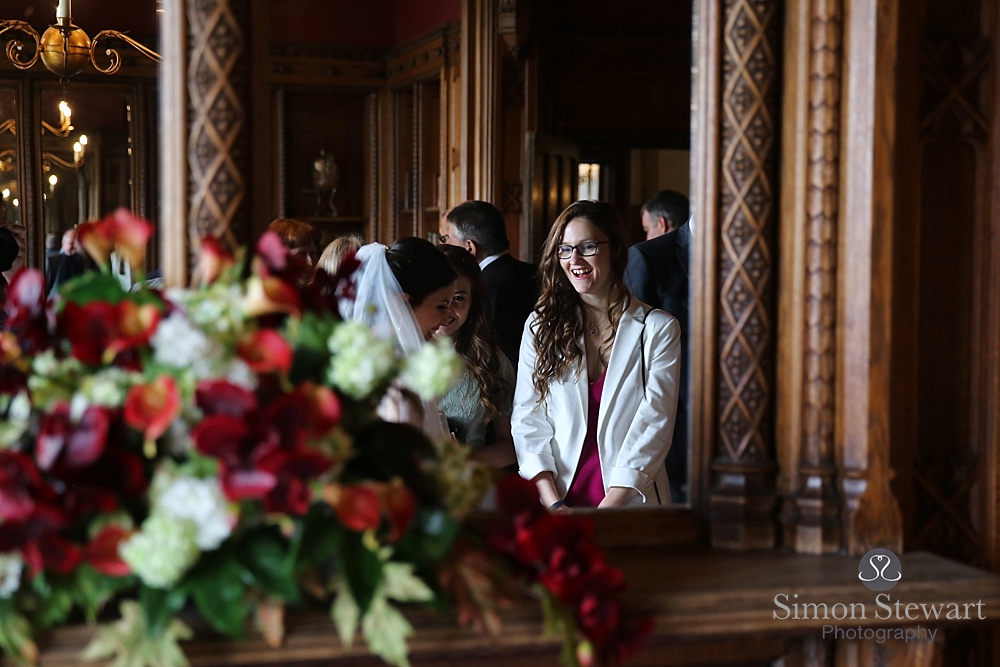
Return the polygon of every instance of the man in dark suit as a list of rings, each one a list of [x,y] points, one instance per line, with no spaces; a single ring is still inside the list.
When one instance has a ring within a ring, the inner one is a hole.
[[[508,251],[510,245],[503,216],[494,205],[482,201],[468,201],[451,209],[442,221],[440,227],[442,242],[465,248],[479,263],[490,302],[490,309],[503,351],[516,369],[521,338],[525,322],[533,310],[538,296],[537,272],[533,265],[515,259]]]
[[[687,416],[689,385],[689,252],[692,235],[689,219],[689,203],[684,195],[671,191],[664,191],[656,195],[645,204],[642,210],[648,240],[637,244],[629,249],[629,259],[625,277],[626,285],[635,296],[645,303],[669,313],[677,319],[681,329],[681,349],[682,369],[676,422],[671,448],[665,461],[674,502],[683,502],[686,496],[688,472],[688,421]],[[649,235],[657,229],[673,229],[665,233]]]

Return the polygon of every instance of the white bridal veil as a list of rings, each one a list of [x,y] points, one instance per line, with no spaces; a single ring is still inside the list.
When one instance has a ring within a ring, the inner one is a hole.
[[[356,287],[356,295],[353,303],[345,299],[340,301],[340,315],[346,320],[360,321],[370,326],[378,337],[394,343],[398,354],[404,357],[417,352],[425,342],[407,298],[391,270],[386,259],[387,246],[374,243],[363,246],[357,253],[356,258],[362,265],[353,275]],[[423,417],[423,430],[432,439],[447,437],[447,427],[436,401],[422,401]],[[380,411],[387,420],[410,423],[419,427],[418,419],[409,417],[406,400],[395,390],[387,397],[387,401],[395,401],[396,405],[382,406]]]

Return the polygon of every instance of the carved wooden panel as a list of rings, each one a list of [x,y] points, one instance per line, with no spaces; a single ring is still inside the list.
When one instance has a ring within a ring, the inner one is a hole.
[[[907,548],[925,549],[972,564],[989,566],[987,461],[997,453],[987,451],[989,439],[976,420],[989,394],[978,389],[989,382],[986,351],[997,343],[983,340],[978,332],[987,322],[984,309],[997,285],[988,287],[977,274],[983,268],[976,242],[992,223],[981,206],[988,183],[989,157],[995,137],[992,88],[994,49],[991,26],[980,17],[983,2],[970,0],[948,3],[930,0],[920,41],[920,201],[917,340],[916,437],[911,480],[912,505],[908,510]]]
[[[187,0],[189,64],[188,71],[189,121],[188,159],[190,196],[189,229],[193,238],[209,234],[247,243],[249,231],[246,202],[248,167],[247,107],[249,98],[248,30],[249,0]]]
[[[775,229],[777,195],[779,36],[782,3],[777,0],[724,0],[723,9],[721,156],[718,269],[719,291],[719,329],[718,444],[713,468],[718,476],[711,500],[713,544],[737,548],[767,548],[775,542],[773,475],[771,454],[774,377],[773,364]]]

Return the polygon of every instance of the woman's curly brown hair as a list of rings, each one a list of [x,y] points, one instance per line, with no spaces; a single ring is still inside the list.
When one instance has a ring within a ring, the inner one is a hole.
[[[561,377],[570,369],[574,369],[578,378],[583,369],[584,350],[579,342],[585,335],[586,317],[582,301],[563,271],[556,253],[568,224],[575,219],[584,218],[605,234],[610,242],[612,281],[607,315],[611,326],[611,334],[602,344],[602,351],[610,350],[622,315],[631,300],[631,295],[623,282],[628,259],[627,236],[621,219],[616,210],[608,203],[599,201],[579,201],[566,208],[555,221],[544,244],[539,270],[541,278],[541,293],[536,307],[537,319],[531,327],[537,356],[532,377],[539,403],[545,400],[552,381]]]
[[[438,247],[448,259],[457,274],[468,279],[471,286],[469,313],[465,322],[457,333],[455,343],[456,350],[466,363],[466,367],[475,383],[480,389],[480,403],[485,411],[485,421],[489,422],[498,416],[502,405],[509,401],[513,388],[505,382],[501,371],[502,353],[489,313],[489,299],[479,266],[474,257],[465,249],[450,245],[442,245]]]

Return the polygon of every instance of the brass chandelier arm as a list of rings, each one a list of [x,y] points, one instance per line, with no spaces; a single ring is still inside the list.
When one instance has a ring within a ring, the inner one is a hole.
[[[42,156],[44,161],[51,161],[65,168],[73,170],[78,170],[82,165],[82,163],[79,164],[67,161],[54,154],[46,152]]]
[[[12,39],[7,43],[6,50],[7,57],[15,67],[24,70],[31,68],[38,60],[41,52],[40,45],[40,36],[29,24],[23,21],[11,20],[0,20],[0,34],[10,31],[18,31],[26,34],[34,40],[35,47],[33,56],[29,60],[25,61],[20,60],[18,56],[24,46],[23,42],[16,38]]]
[[[106,49],[105,54],[110,58],[110,64],[106,69],[97,64],[96,54],[99,41],[103,38],[114,38],[122,40],[148,58],[158,63],[161,59],[159,54],[121,32],[113,30],[105,30],[96,34],[91,41],[90,52],[92,63],[97,70],[108,75],[115,74],[120,68],[122,63],[120,55],[117,50],[110,48]]]

